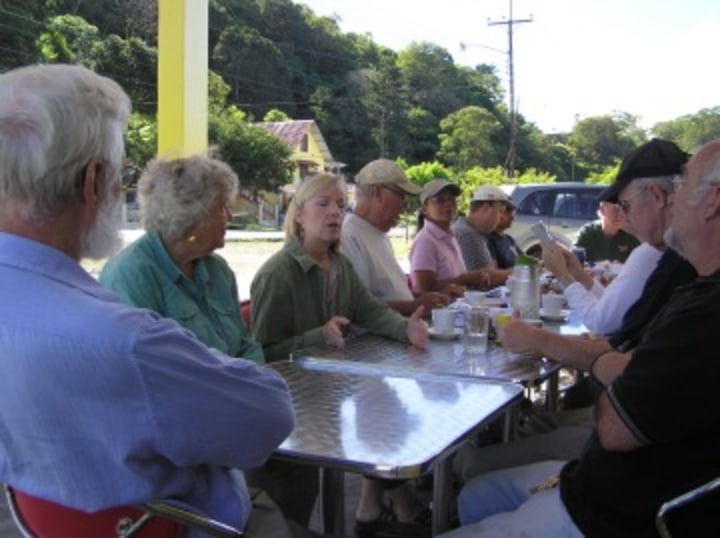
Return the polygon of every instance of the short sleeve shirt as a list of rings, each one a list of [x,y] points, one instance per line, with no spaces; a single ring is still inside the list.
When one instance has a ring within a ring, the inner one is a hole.
[[[463,260],[459,245],[452,231],[446,231],[427,219],[422,229],[417,233],[410,251],[410,263],[413,276],[413,287],[417,287],[414,278],[415,271],[433,271],[439,281],[452,279],[468,271]]]

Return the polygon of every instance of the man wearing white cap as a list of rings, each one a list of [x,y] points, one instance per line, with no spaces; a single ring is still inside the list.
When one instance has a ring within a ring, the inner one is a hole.
[[[487,237],[495,228],[509,198],[501,189],[492,185],[481,185],[474,191],[467,217],[458,217],[452,227],[454,233],[460,246],[463,258],[469,271],[484,268],[490,269],[491,287],[503,284],[509,275],[511,270],[498,270],[487,244]]]
[[[397,222],[400,214],[405,208],[406,195],[416,195],[422,190],[410,181],[396,163],[387,159],[378,159],[366,164],[356,176],[356,203],[353,213],[347,214],[343,223],[341,237],[342,252],[350,259],[357,274],[373,295],[384,301],[392,308],[403,314],[411,315],[421,304],[428,310],[447,304],[449,299],[446,295],[436,292],[425,293],[414,296],[408,285],[407,277],[398,263],[386,234]]]

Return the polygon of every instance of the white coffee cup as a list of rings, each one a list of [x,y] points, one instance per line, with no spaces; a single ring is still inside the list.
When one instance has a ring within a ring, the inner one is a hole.
[[[431,317],[433,330],[439,334],[449,334],[453,333],[454,329],[456,313],[455,311],[447,308],[438,308],[432,310]]]
[[[482,305],[486,297],[486,292],[481,291],[467,290],[464,295],[464,300],[468,305],[473,306],[477,306]]]
[[[541,300],[541,304],[544,314],[550,316],[560,316],[562,312],[562,307],[564,303],[564,298],[562,295],[553,293],[547,293],[542,295]]]

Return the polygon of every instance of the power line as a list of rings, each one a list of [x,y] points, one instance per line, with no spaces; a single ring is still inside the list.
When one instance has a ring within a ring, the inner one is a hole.
[[[488,20],[488,26],[506,25],[508,30],[508,52],[509,97],[510,119],[510,139],[508,152],[504,168],[507,177],[512,178],[514,174],[514,170],[516,149],[517,123],[517,118],[514,85],[514,60],[513,37],[513,26],[517,24],[533,22],[532,16],[527,19],[513,19],[513,0],[509,0],[509,16],[507,20],[495,21]]]

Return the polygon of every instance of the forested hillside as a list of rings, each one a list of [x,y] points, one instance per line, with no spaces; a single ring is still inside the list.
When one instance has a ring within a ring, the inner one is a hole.
[[[506,162],[511,122],[497,66],[481,64],[471,68],[456,64],[448,51],[429,42],[417,42],[398,52],[379,46],[367,36],[341,32],[335,19],[317,16],[308,7],[285,0],[209,0],[210,102],[210,139],[243,179],[257,188],[271,188],[288,178],[287,150],[270,137],[247,127],[249,122],[271,118],[315,119],[336,159],[345,163],[350,175],[369,160],[383,155],[413,165],[435,162],[455,176],[482,175],[479,170],[496,169]],[[155,144],[157,5],[152,0],[0,0],[0,70],[35,62],[80,62],[119,81],[132,97],[135,111],[128,136],[128,156],[140,167],[153,154]],[[688,149],[720,134],[720,106],[655,126],[653,134],[643,131],[630,111],[579,120],[571,133],[547,135],[522,117],[518,117],[516,171],[544,172],[559,179],[582,180],[590,176],[604,177],[622,155],[654,134],[669,137]],[[248,158],[247,145],[255,148]]]

